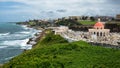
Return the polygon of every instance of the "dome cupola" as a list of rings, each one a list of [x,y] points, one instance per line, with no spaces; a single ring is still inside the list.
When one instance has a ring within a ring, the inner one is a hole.
[[[95,29],[104,29],[104,26],[102,22],[101,23],[99,18],[98,21],[94,26]]]

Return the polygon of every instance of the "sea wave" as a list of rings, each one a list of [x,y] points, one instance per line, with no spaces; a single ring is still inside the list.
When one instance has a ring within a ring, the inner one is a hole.
[[[31,29],[31,30],[24,30],[24,31],[19,31],[19,32],[10,33],[9,31],[8,33],[0,34],[0,45],[2,45],[0,46],[1,48],[7,47],[7,46],[21,47],[21,49],[25,49],[25,48],[31,49],[32,45],[27,45],[28,40],[29,41],[29,38],[35,37],[35,34],[42,31],[40,30]],[[25,28],[29,28],[25,26],[21,26]],[[5,46],[3,47],[3,46]],[[1,46],[2,46],[2,47]]]
[[[26,26],[28,25],[22,25],[21,27],[26,30],[31,29],[33,29]]]
[[[22,32],[17,32],[15,33],[26,34],[30,34],[32,32],[28,31],[20,31]]]
[[[11,56],[13,57],[8,57],[3,60],[9,60],[15,57],[16,56]]]
[[[10,32],[6,32],[8,33],[0,33],[0,36],[5,36],[10,34]]]
[[[20,28],[20,30],[17,30],[13,31],[15,30],[10,31],[10,30],[5,32],[8,32],[6,33],[0,33],[0,58],[3,58],[1,59],[3,60],[0,59],[0,63],[3,63],[7,61],[13,57],[9,57],[12,56],[16,56],[16,54],[20,54],[21,53],[21,49],[23,51],[22,49],[31,49],[32,47],[32,45],[28,45],[27,43],[29,40],[29,38],[34,37],[35,37],[34,33],[35,34],[39,32],[42,32],[32,28],[30,28],[26,26],[22,26],[22,29],[20,25],[19,27],[17,26],[16,25],[15,28]],[[14,27],[15,26],[11,26],[10,24],[10,27]],[[10,52],[9,54],[7,53]]]
[[[0,36],[0,41],[4,41],[15,40],[19,40],[23,39],[28,38],[32,35],[30,34],[23,34],[17,33],[19,34],[15,33],[17,34],[11,34],[4,36]]]
[[[25,45],[27,46],[22,46],[21,49],[26,49],[27,50],[32,49],[32,45]]]
[[[2,41],[0,44],[0,45],[11,46],[26,46],[26,42],[27,43],[29,39],[25,39],[23,40],[19,40],[7,41]]]
[[[42,30],[35,30],[38,32],[42,32]]]
[[[25,39],[23,40],[17,40],[9,41],[5,41],[1,42],[1,44],[0,45],[2,45],[2,47],[0,46],[0,48],[3,48],[11,46],[14,47],[20,47],[20,49],[31,49],[32,47],[32,45],[28,45],[27,43],[29,40],[30,39]]]
[[[0,46],[0,49],[7,48],[9,46]]]

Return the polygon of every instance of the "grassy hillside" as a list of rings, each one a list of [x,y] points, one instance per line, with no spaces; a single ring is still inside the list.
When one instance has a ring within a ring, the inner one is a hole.
[[[67,19],[65,20],[63,20],[56,22],[57,27],[58,26],[62,25],[70,27],[73,26],[78,26],[83,25],[75,20]]]
[[[8,63],[7,63],[2,67],[5,68],[119,68],[120,66],[120,50],[118,50],[107,48],[100,47],[96,46],[92,46],[87,43],[83,41],[81,41],[69,43],[61,37],[58,35],[54,35],[51,33],[45,37],[45,38],[38,42],[38,44],[31,50],[27,51],[20,55],[14,58]]]
[[[96,21],[92,21],[82,20],[84,21],[81,20],[77,21],[83,25],[93,25],[97,22]]]

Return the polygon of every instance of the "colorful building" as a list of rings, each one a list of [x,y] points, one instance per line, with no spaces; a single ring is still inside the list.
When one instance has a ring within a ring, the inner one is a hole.
[[[110,31],[110,29],[104,29],[104,25],[102,22],[101,23],[99,18],[97,23],[96,21],[96,23],[93,27],[93,29],[89,29],[89,34],[92,39],[97,40],[100,38],[103,38],[108,36]]]

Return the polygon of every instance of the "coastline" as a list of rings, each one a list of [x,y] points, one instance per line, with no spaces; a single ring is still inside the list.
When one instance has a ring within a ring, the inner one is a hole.
[[[35,29],[36,31],[31,37],[28,38],[28,40],[26,41],[26,46],[23,46],[23,48],[21,48],[23,50],[23,53],[24,51],[31,50],[37,43],[41,38],[44,35],[44,29],[41,28],[39,27],[29,27],[28,25],[20,25],[20,26],[22,26],[23,28],[28,29],[30,28],[30,29]],[[0,65],[1,68],[5,63],[2,63]],[[12,59],[8,60],[8,63]],[[19,25],[19,24],[18,24]]]
[[[27,42],[28,45],[32,45],[32,48],[36,45],[38,41],[42,38],[45,33],[44,30],[41,32],[36,33],[34,37],[28,39],[30,40]]]
[[[37,43],[41,38],[41,36],[42,38],[45,33],[43,28],[34,26],[35,27],[32,27],[28,25],[23,25],[22,23],[22,26],[29,28],[31,28],[37,30],[39,30],[33,35],[34,36],[27,39],[30,39],[26,42],[26,46],[24,50],[24,51],[32,49]]]

